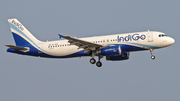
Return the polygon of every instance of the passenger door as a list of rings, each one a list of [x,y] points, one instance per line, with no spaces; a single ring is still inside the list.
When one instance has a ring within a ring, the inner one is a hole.
[[[148,32],[147,34],[148,38],[148,42],[153,42],[153,33],[149,31]]]

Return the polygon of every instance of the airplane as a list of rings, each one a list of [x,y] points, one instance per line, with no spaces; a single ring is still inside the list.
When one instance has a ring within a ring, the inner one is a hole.
[[[73,37],[61,35],[62,34],[58,34],[60,39],[63,38],[66,40],[47,41],[47,42],[40,41],[33,36],[16,18],[12,18],[14,19],[8,19],[9,25],[15,41],[16,45],[4,45],[8,47],[7,52],[15,53],[23,55],[35,56],[39,57],[52,58],[62,58],[83,57],[91,57],[90,61],[91,65],[96,63],[97,68],[102,66],[100,59],[104,57],[105,56],[107,61],[117,61],[128,60],[131,52],[137,51],[150,50],[151,55],[151,59],[155,59],[155,57],[153,54],[153,50],[156,49],[163,48],[172,45],[176,41],[172,38],[166,35],[165,33],[156,31],[149,31],[137,32],[121,34],[109,35],[99,36],[80,38]],[[97,56],[98,57],[98,61],[97,63],[95,57]]]

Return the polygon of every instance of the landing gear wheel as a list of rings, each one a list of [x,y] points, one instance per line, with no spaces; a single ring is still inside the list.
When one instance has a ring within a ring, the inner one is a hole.
[[[90,61],[91,64],[95,64],[96,62],[97,61],[93,58],[91,58]]]
[[[152,54],[151,59],[153,59],[154,61],[155,58],[154,54],[153,56]]]
[[[99,60],[96,64],[97,67],[101,67],[102,65],[102,64]]]
[[[154,61],[155,57],[153,54],[153,49],[150,49],[151,56],[151,60],[152,58]]]

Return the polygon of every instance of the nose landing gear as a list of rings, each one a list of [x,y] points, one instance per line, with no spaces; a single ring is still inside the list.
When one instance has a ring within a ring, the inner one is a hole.
[[[153,54],[153,49],[150,49],[151,56],[151,60],[152,58],[154,61],[155,57]]]
[[[154,61],[155,58],[154,54],[153,56],[152,54],[151,59],[153,59]]]

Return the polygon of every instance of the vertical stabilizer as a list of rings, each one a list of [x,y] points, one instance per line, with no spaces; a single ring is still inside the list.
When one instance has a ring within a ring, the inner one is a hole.
[[[21,46],[31,44],[33,45],[34,43],[34,45],[39,42],[41,42],[35,38],[21,23],[16,19],[15,18],[13,19],[8,19],[8,20],[10,27],[12,33],[16,44],[16,46]]]

